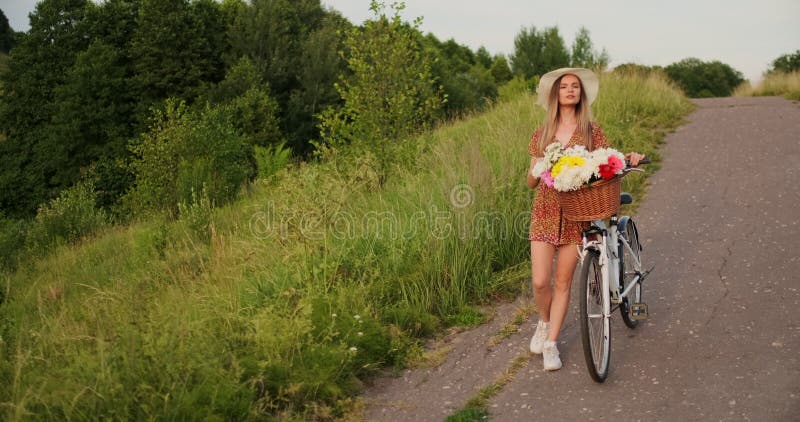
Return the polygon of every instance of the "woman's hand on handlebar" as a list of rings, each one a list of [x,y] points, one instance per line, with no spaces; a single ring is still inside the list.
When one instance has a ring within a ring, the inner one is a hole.
[[[642,162],[644,161],[649,162],[649,160],[645,160],[645,155],[634,152],[630,152],[624,155],[627,163],[632,167],[637,167],[640,163],[644,164],[646,162]]]

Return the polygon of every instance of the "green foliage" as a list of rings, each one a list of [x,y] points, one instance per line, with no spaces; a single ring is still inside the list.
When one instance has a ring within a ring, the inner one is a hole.
[[[616,66],[612,71],[616,74],[626,76],[624,75],[646,77],[652,74],[658,74],[666,76],[662,66],[648,66],[635,63],[624,63]]]
[[[19,41],[12,54],[8,70],[0,75],[0,82],[3,88],[0,98],[0,133],[4,134],[8,141],[0,143],[0,154],[4,159],[4,164],[0,170],[0,208],[6,211],[9,216],[22,217],[32,216],[39,204],[55,196],[58,191],[68,186],[60,175],[59,160],[52,160],[52,152],[60,147],[50,136],[50,124],[56,111],[56,104],[52,101],[57,87],[63,83],[79,52],[88,46],[85,16],[87,0],[45,0],[38,3],[35,10],[30,16],[30,29]]]
[[[258,175],[262,178],[268,178],[274,175],[279,171],[285,168],[289,164],[291,157],[291,150],[286,148],[284,144],[279,144],[266,147],[256,146],[255,149],[255,157],[258,169]]]
[[[475,53],[475,57],[476,63],[487,69],[491,67],[493,62],[493,58],[489,52],[485,47],[481,46]]]
[[[28,228],[30,223],[26,220],[8,218],[0,213],[0,271],[13,271],[16,267],[21,254],[24,250],[25,239],[27,235]],[[2,288],[0,288],[0,305],[2,302]]]
[[[679,62],[671,64],[664,69],[668,77],[674,81],[683,89],[687,96],[694,98],[711,97],[721,97],[730,96],[736,87],[745,81],[742,74],[728,65],[718,61],[704,62],[695,58],[688,58]]]
[[[581,67],[603,71],[607,66],[610,59],[604,48],[602,52],[595,51],[587,28],[581,26],[572,45],[570,59],[570,65],[573,67]]]
[[[15,46],[17,36],[14,30],[10,26],[7,18],[1,9],[0,11],[0,53],[8,54],[11,49]]]
[[[553,69],[570,66],[570,58],[563,39],[560,35],[557,27],[552,27],[539,31],[533,25],[530,29],[524,28],[517,34],[514,41],[515,51],[511,58],[511,65],[514,74],[523,76],[527,79],[541,75]]]
[[[75,63],[68,71],[64,83],[55,89],[55,109],[49,143],[54,148],[48,153],[57,170],[50,180],[61,186],[70,186],[78,180],[82,169],[91,163],[103,159],[110,160],[126,156],[126,142],[133,134],[133,102],[122,58],[113,47],[97,40],[85,50],[77,55]]]
[[[373,20],[366,21],[363,28],[356,28],[348,32],[345,42],[346,49],[349,53],[346,58],[350,72],[336,87],[345,103],[340,110],[328,109],[321,116],[321,129],[323,140],[333,146],[351,144],[355,147],[367,150],[378,159],[378,176],[383,180],[396,160],[399,147],[408,142],[412,135],[430,125],[442,103],[441,97],[431,73],[430,59],[422,49],[419,41],[418,20],[411,26],[403,22],[399,14],[403,7],[395,5],[394,14],[391,19],[382,13],[383,6],[373,0],[371,7],[376,16]]]
[[[256,0],[248,4],[242,4],[232,9],[236,11],[227,33],[234,59],[245,55],[251,59],[270,88],[270,94],[279,104],[281,129],[293,149],[300,152],[309,152],[309,140],[317,137],[314,114],[339,100],[333,89],[333,84],[343,64],[336,54],[340,49],[340,39],[336,32],[348,28],[350,24],[337,14],[325,12],[318,0]]]
[[[108,221],[106,213],[97,207],[94,192],[94,185],[89,181],[83,181],[61,192],[59,197],[40,207],[35,218],[28,231],[25,241],[25,247],[31,253],[41,256],[54,246],[74,242],[84,236],[94,233],[106,225]]]
[[[499,97],[501,101],[508,101],[517,98],[521,95],[535,92],[539,78],[537,77],[527,81],[522,75],[515,75],[513,78],[503,85],[498,88]]]
[[[222,16],[217,3],[209,0],[197,1],[190,4],[188,0],[142,0],[129,52],[135,73],[134,79],[139,97],[140,113],[145,113],[147,108],[169,97],[188,99],[196,97],[204,80],[215,82],[222,79],[224,71],[221,55],[224,47],[219,36],[224,30]]]
[[[207,91],[198,103],[203,104],[207,101],[214,105],[224,105],[232,115],[232,123],[249,139],[251,144],[260,146],[277,145],[283,141],[278,118],[278,104],[269,94],[269,86],[264,83],[260,74],[252,61],[246,57],[242,57],[229,71],[225,79]]]
[[[489,414],[488,410],[484,407],[468,407],[470,408],[461,409],[456,413],[447,417],[445,422],[472,422],[485,421],[489,420]]]
[[[798,50],[793,53],[785,54],[777,58],[772,62],[771,67],[768,71],[768,74],[781,72],[786,73],[800,71],[800,50]]]
[[[213,205],[222,205],[233,199],[253,171],[251,164],[251,148],[246,138],[238,132],[231,122],[229,110],[224,107],[207,107],[199,112],[189,112],[184,103],[171,100],[166,102],[164,110],[157,110],[149,132],[143,134],[139,140],[131,145],[131,149],[135,156],[131,164],[135,178],[135,187],[125,200],[128,206],[136,213],[165,210],[177,215],[179,203],[193,204],[197,194],[208,196]]]
[[[435,58],[431,64],[431,73],[440,84],[446,100],[443,108],[447,117],[453,117],[468,111],[481,109],[497,97],[497,84],[489,70],[491,63],[491,58],[484,47],[481,54],[473,53],[468,47],[458,44],[452,39],[442,43],[432,34],[428,34],[423,40],[429,55]]]
[[[335,83],[340,75],[347,72],[346,62],[338,55],[343,50],[345,33],[353,26],[338,13],[330,12],[322,19],[321,26],[311,33],[305,41],[299,59],[299,69],[296,75],[298,86],[292,89],[286,108],[286,125],[291,148],[303,156],[311,150],[310,140],[319,138],[319,113],[330,105],[336,106],[340,104],[340,96],[335,87]]]
[[[120,214],[119,203],[120,198],[127,192],[134,182],[134,177],[130,167],[125,160],[118,158],[114,159],[110,158],[101,158],[90,165],[85,173],[84,177],[91,181],[95,189],[95,193],[97,206],[111,213],[113,217],[124,220],[129,216]]]
[[[514,76],[511,70],[507,60],[504,55],[497,55],[493,60],[490,67],[490,71],[494,79],[497,84],[503,84],[509,82]]]

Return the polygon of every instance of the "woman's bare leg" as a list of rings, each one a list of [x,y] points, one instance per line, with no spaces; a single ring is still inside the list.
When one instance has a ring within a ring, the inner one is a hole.
[[[553,293],[550,281],[552,270],[552,265],[556,250],[555,246],[544,242],[532,241],[531,246],[532,272],[532,284],[534,295],[534,300],[540,316],[540,320],[544,322],[549,322],[551,317],[551,302],[553,298]]]
[[[566,245],[558,248],[554,286],[554,290],[548,311],[549,311],[550,322],[549,341],[556,341],[565,318],[569,305],[570,291],[573,275],[579,258],[577,246],[573,245]]]

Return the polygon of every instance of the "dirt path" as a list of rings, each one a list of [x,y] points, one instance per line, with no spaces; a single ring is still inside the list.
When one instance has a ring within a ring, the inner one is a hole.
[[[689,123],[667,137],[662,170],[651,178],[652,185],[638,212],[637,222],[643,235],[646,259],[657,266],[644,292],[652,318],[634,330],[627,329],[616,314],[612,320],[612,369],[606,384],[598,385],[588,377],[581,349],[575,299],[559,342],[564,368],[551,374],[541,370],[541,357],[531,355],[528,361],[489,403],[490,421],[606,420],[629,421],[690,420],[783,421],[800,420],[800,276],[796,275],[800,260],[795,244],[800,238],[800,105],[780,98],[727,98],[696,101],[700,108],[689,117]],[[492,349],[487,342],[527,299],[522,298],[515,304],[504,305],[491,323],[448,339],[453,349],[437,368],[409,370],[397,378],[380,380],[365,393],[366,420],[417,421],[441,421],[504,372],[515,357],[525,354],[533,326],[530,322]],[[577,298],[577,282],[572,293]]]

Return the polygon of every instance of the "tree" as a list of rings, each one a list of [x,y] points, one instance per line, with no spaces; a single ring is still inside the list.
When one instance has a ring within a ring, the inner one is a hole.
[[[476,61],[478,63],[485,68],[488,69],[490,68],[493,62],[492,57],[489,52],[485,47],[481,46],[477,51],[475,55]]]
[[[286,127],[293,129],[287,132],[291,140],[290,145],[293,150],[301,154],[310,152],[311,148],[310,140],[319,138],[318,126],[320,122],[318,116],[320,112],[329,106],[339,104],[340,97],[334,86],[339,76],[347,71],[346,63],[338,54],[345,48],[343,35],[353,27],[346,19],[336,12],[331,12],[323,19],[320,27],[311,33],[305,41],[299,59],[299,69],[297,73],[297,87],[292,90],[287,104]]]
[[[123,200],[134,213],[166,209],[176,216],[181,204],[193,204],[206,198],[214,205],[223,205],[236,197],[240,188],[253,172],[252,147],[241,133],[232,125],[229,114],[225,108],[209,106],[193,113],[184,102],[169,99],[162,110],[156,111],[149,130],[140,136],[130,147],[134,156],[131,166],[135,175],[135,186]]]
[[[707,97],[719,97],[730,96],[734,89],[745,80],[742,73],[725,64],[718,61],[704,62],[696,58],[688,58],[665,67],[666,75],[674,81],[683,89],[687,96],[694,98]]]
[[[493,60],[490,69],[490,71],[494,79],[497,84],[501,84],[505,83],[509,81],[513,78],[513,75],[506,59],[504,55],[497,55]]]
[[[393,4],[394,14],[390,19],[383,12],[383,5],[373,0],[369,9],[375,13],[375,18],[365,22],[363,28],[354,28],[348,32],[345,41],[346,51],[350,52],[346,59],[350,72],[336,86],[345,104],[340,110],[328,109],[321,116],[321,130],[324,142],[333,146],[349,143],[355,147],[367,150],[379,160],[378,175],[384,181],[389,168],[393,164],[398,146],[408,141],[410,136],[431,124],[442,103],[440,91],[431,73],[431,60],[420,45],[419,18],[411,25],[404,23],[399,14],[404,5]]]
[[[67,71],[64,83],[55,89],[54,112],[50,143],[56,148],[49,155],[57,170],[52,179],[60,186],[69,186],[78,181],[83,168],[100,159],[114,160],[125,156],[127,139],[132,135],[132,122],[130,118],[135,105],[133,101],[123,57],[114,48],[101,41],[95,41],[89,48],[78,54],[74,65]]]
[[[262,74],[263,80],[270,86],[270,94],[279,104],[281,127],[292,147],[297,151],[307,151],[310,139],[317,134],[313,126],[314,118],[309,115],[310,110],[323,110],[328,104],[328,90],[321,88],[320,84],[327,84],[331,89],[342,64],[331,62],[331,54],[339,50],[335,48],[340,43],[334,31],[346,29],[342,19],[335,17],[326,21],[327,12],[323,9],[319,0],[253,0],[251,5],[237,6],[234,19],[228,30],[228,36],[235,58],[244,55],[250,58]],[[313,64],[314,72],[305,68],[314,55],[327,62]],[[332,27],[316,34],[313,40],[308,39],[324,26]],[[323,69],[323,63],[331,66]]]
[[[276,101],[270,97],[268,84],[264,82],[260,73],[252,61],[245,56],[230,69],[225,79],[218,84],[209,89],[201,99],[199,106],[204,108],[207,101],[213,106],[224,106],[232,117],[232,123],[249,141],[251,145],[265,146],[276,145],[284,141],[283,136],[279,128],[278,105]]]
[[[787,73],[796,71],[800,71],[800,50],[798,50],[793,53],[789,54],[785,54],[777,58],[773,61],[768,73],[772,73],[781,72]]]
[[[7,18],[1,9],[0,11],[0,52],[3,53],[8,54],[13,46],[16,44],[16,38],[17,36],[14,30],[10,26]]]
[[[137,20],[137,24],[131,44],[130,51],[135,73],[134,77],[139,95],[139,110],[143,115],[149,107],[169,97],[175,97],[192,100],[199,94],[200,88],[204,82],[218,82],[224,75],[224,69],[221,57],[222,47],[217,37],[222,31],[222,15],[217,4],[208,0],[198,1],[190,5],[187,0],[143,0]]]
[[[593,44],[591,40],[589,32],[585,27],[581,27],[578,32],[572,45],[571,54],[571,66],[602,70],[608,65],[609,59],[608,55],[606,51],[598,52],[593,48]]]
[[[489,53],[484,49],[476,54],[469,47],[458,44],[453,38],[441,43],[434,35],[429,33],[422,39],[426,49],[435,59],[431,65],[432,73],[441,84],[447,100],[444,104],[443,110],[447,116],[456,116],[465,111],[478,109],[484,106],[488,100],[494,99],[497,95],[496,84],[487,71],[489,67],[482,64],[486,59],[480,57]]]
[[[3,88],[0,98],[0,132],[8,139],[0,144],[0,155],[5,160],[0,172],[0,209],[6,210],[8,215],[18,217],[32,215],[39,204],[55,196],[57,191],[66,187],[58,175],[61,171],[52,157],[53,151],[58,150],[57,141],[50,136],[52,120],[57,108],[53,101],[57,87],[62,85],[79,52],[85,49],[89,42],[85,17],[88,0],[45,0],[37,4],[35,11],[30,16],[30,30],[23,35],[12,52],[8,70],[0,75]]]
[[[538,76],[557,68],[569,66],[570,61],[569,54],[559,33],[557,27],[546,28],[540,32],[533,26],[529,29],[523,28],[514,39],[515,50],[511,58],[511,66],[514,74],[521,75],[528,79]]]

